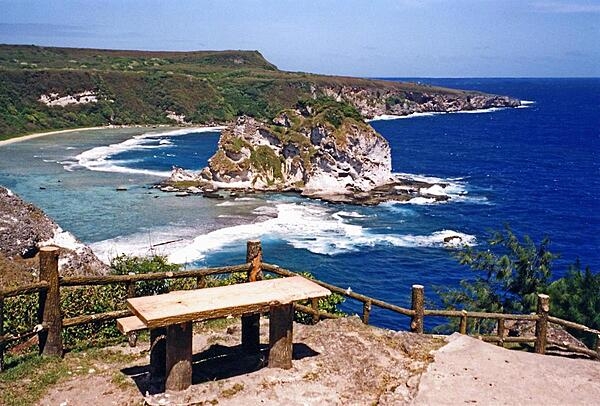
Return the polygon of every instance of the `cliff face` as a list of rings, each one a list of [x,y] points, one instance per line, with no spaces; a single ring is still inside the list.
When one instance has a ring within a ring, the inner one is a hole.
[[[360,112],[362,116],[368,119],[385,114],[402,116],[414,113],[429,112],[447,112],[466,111],[496,107],[516,107],[521,104],[519,100],[506,96],[490,95],[477,92],[453,91],[446,89],[421,87],[418,91],[396,88],[342,86],[334,87],[326,86],[319,89],[323,94],[340,102],[346,102],[351,104]]]
[[[202,178],[220,187],[246,187],[263,191],[275,191],[292,190],[313,193],[325,192],[342,194],[368,191],[391,181],[391,161],[390,148],[386,140],[358,117],[346,117],[337,103],[326,106],[318,105],[283,111],[274,120],[272,125],[247,117],[240,117],[235,124],[222,132],[217,153],[209,160],[209,166],[201,172]]]
[[[204,192],[212,198],[216,189],[233,189],[239,191],[296,191],[306,196],[336,202],[375,204],[388,200],[405,201],[417,196],[423,196],[432,185],[398,177],[391,172],[391,153],[389,143],[371,127],[363,121],[359,112],[348,104],[336,102],[327,98],[321,98],[298,104],[295,109],[284,110],[270,123],[262,122],[250,117],[240,117],[236,122],[222,132],[217,151],[209,160],[209,165],[196,175],[176,168],[167,184],[194,193]],[[437,200],[446,199],[443,195],[427,197]],[[175,191],[171,188],[165,191]]]
[[[81,243],[71,234],[63,230],[40,209],[24,201],[6,188],[0,187],[0,258],[4,264],[2,279],[8,281],[23,280],[22,276],[5,274],[12,269],[23,271],[30,266],[29,272],[37,270],[37,261],[32,261],[30,265],[27,260],[35,257],[41,246],[52,245],[61,247],[59,270],[61,275],[102,274],[106,273],[108,268],[94,255],[90,248]],[[7,266],[9,262],[14,263],[14,267]]]

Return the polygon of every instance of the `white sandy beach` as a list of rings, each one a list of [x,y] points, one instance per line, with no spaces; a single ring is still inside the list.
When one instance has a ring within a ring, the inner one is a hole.
[[[61,130],[46,132],[37,133],[21,136],[16,136],[12,138],[5,140],[0,140],[0,147],[14,143],[46,136],[51,135],[80,131],[85,131],[102,129],[115,128],[108,126],[100,126],[96,127],[91,127],[71,129]]]
[[[71,129],[60,130],[36,133],[22,136],[18,136],[5,140],[0,140],[0,147],[11,144],[23,141],[37,138],[52,135],[60,134],[64,133],[85,131],[105,129],[132,128],[149,128],[151,129],[168,128],[178,129],[176,128],[195,130],[200,129],[205,130],[221,130],[225,128],[225,126],[190,126],[164,125],[142,125],[120,126],[109,126],[88,127]]]

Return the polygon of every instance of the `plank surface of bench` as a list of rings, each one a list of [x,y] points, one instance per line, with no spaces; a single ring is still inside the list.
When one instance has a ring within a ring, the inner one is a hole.
[[[161,295],[126,299],[129,309],[149,328],[162,327],[194,320],[202,320],[230,316],[237,316],[269,310],[270,306],[277,305],[289,304],[299,300],[322,297],[329,295],[330,291],[311,281],[299,276],[225,286],[185,291],[177,291]]]
[[[128,333],[137,331],[147,329],[146,324],[136,316],[132,316],[128,317],[117,319],[117,327],[120,332],[124,334],[128,334]]]

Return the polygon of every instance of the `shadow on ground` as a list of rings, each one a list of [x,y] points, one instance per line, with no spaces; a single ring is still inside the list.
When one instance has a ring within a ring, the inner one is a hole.
[[[231,346],[224,346],[220,344],[214,344],[204,351],[192,356],[192,385],[206,382],[225,379],[257,371],[267,366],[269,349],[267,345],[261,345],[260,352],[253,354],[245,354],[241,345]],[[150,365],[144,365],[121,369],[121,372],[133,379],[141,394],[155,394],[165,392],[163,377],[152,377],[150,373]],[[319,353],[302,343],[294,343],[292,359],[296,360],[319,355]]]

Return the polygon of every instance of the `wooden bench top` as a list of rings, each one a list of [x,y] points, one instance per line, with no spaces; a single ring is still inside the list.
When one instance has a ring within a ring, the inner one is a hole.
[[[149,328],[161,327],[196,320],[202,320],[267,311],[271,305],[289,304],[296,301],[327,296],[332,292],[301,276],[296,276],[211,288],[171,292],[166,294],[127,299],[127,304],[130,310]]]

